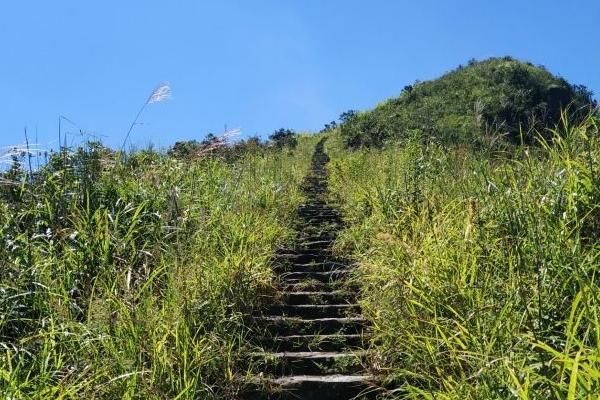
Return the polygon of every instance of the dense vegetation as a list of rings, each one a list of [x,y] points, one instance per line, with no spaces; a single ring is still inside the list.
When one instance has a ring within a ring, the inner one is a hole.
[[[471,61],[468,66],[459,68],[437,79],[406,86],[399,97],[388,100],[371,111],[343,116],[341,133],[347,146],[354,148],[363,146],[380,147],[387,143],[416,133],[431,140],[436,140],[442,143],[465,143],[476,144],[491,140],[497,136],[515,143],[534,140],[534,131],[553,126],[559,121],[561,109],[569,107],[574,120],[586,116],[591,100],[591,94],[584,86],[572,85],[563,79],[552,75],[544,68],[506,57],[489,59],[481,62]]]
[[[300,199],[298,186],[308,167],[313,139],[301,139],[296,152],[283,152],[266,149],[241,155],[229,163],[225,157],[205,156],[183,161],[151,151],[141,151],[125,156],[94,144],[50,156],[48,164],[30,177],[25,157],[23,169],[17,164],[4,174],[0,194],[0,384],[1,398],[179,398],[235,398],[236,380],[249,366],[241,361],[249,330],[246,317],[272,279],[268,262],[276,246],[288,237],[290,216]]]
[[[343,209],[347,226],[335,244],[336,251],[357,261],[355,280],[364,314],[372,324],[370,368],[383,378],[385,399],[596,399],[600,391],[600,174],[600,117],[589,92],[528,63],[506,58],[470,63],[438,79],[406,87],[401,95],[367,112],[348,111],[315,136],[302,136],[289,129],[277,129],[266,142],[254,137],[229,146],[213,134],[202,141],[178,142],[165,153],[147,150],[124,154],[95,143],[53,154],[36,172],[26,156],[15,155],[13,167],[0,174],[0,393],[6,398],[120,398],[233,399],[254,367],[250,361],[251,313],[273,287],[270,261],[278,245],[290,239],[294,210],[303,200],[299,190],[315,144],[325,134],[328,138],[330,199]]]
[[[331,167],[331,197],[343,206],[349,225],[336,247],[343,254],[352,253],[360,265],[355,280],[362,289],[362,310],[373,323],[373,365],[401,390],[395,393],[402,399],[595,399],[600,393],[600,289],[599,285],[600,235],[600,118],[591,116],[574,126],[565,117],[549,142],[542,140],[539,146],[518,146],[511,155],[498,152],[475,152],[467,148],[444,146],[416,135],[399,145],[349,152],[344,149],[343,137],[335,134],[327,144],[333,159]]]

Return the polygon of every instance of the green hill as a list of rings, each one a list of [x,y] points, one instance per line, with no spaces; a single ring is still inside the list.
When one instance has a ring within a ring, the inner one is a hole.
[[[461,66],[437,79],[406,86],[399,97],[391,99],[379,105],[374,110],[355,114],[342,125],[341,132],[348,147],[381,146],[387,141],[404,137],[413,132],[448,143],[457,142],[477,142],[483,133],[504,135],[511,140],[519,142],[521,128],[527,141],[529,129],[552,126],[559,120],[561,109],[568,107],[574,113],[578,113],[592,102],[591,92],[583,86],[570,84],[564,79],[551,74],[543,67],[520,61],[507,57],[470,62],[466,67]]]

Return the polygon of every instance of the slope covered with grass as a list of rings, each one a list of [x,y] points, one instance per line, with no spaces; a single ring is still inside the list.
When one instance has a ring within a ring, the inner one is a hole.
[[[387,142],[403,138],[413,133],[445,143],[477,143],[485,140],[485,136],[500,135],[513,142],[521,142],[521,129],[525,140],[531,140],[532,130],[552,126],[559,121],[561,108],[571,107],[574,116],[581,115],[578,111],[591,102],[591,93],[583,86],[572,85],[562,78],[553,75],[544,68],[510,58],[494,58],[479,62],[474,61],[439,78],[405,87],[400,96],[386,101],[372,110],[356,114],[343,124],[341,132],[348,147],[381,146]]]
[[[256,150],[229,161],[213,157],[180,160],[150,151],[135,152],[125,159],[97,145],[53,155],[48,165],[31,177],[17,168],[5,174],[0,196],[0,392],[3,398],[129,398],[234,399],[238,380],[248,366],[243,357],[249,331],[248,314],[261,298],[257,295],[268,288],[272,279],[269,261],[277,244],[287,241],[292,212],[300,201],[299,184],[308,167],[314,139],[302,138],[295,150]]]
[[[599,285],[600,149],[598,116],[591,116],[576,126],[564,119],[550,142],[542,142],[540,146],[518,146],[511,155],[497,152],[476,152],[460,147],[448,147],[416,137],[384,149],[345,150],[344,138],[335,132],[327,143],[332,159],[330,170],[331,197],[343,207],[349,226],[337,244],[339,253],[353,254],[359,265],[356,281],[361,288],[361,307],[373,324],[372,363],[394,386],[403,388],[392,397],[404,399],[595,399],[600,393],[600,289]]]

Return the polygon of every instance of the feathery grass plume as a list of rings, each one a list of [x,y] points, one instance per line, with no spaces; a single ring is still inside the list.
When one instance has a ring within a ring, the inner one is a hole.
[[[38,157],[44,150],[37,144],[29,144],[29,146],[25,145],[21,145],[4,147],[2,152],[0,152],[0,169],[2,171],[3,165],[10,166],[14,165],[15,160],[19,160],[25,157]],[[1,183],[6,185],[6,181]]]
[[[28,155],[33,156],[44,150],[37,144],[29,144],[29,146],[23,145],[7,146],[3,148],[2,147],[3,151],[0,155],[0,164],[5,163],[12,163],[12,159],[15,157],[24,157]]]
[[[196,157],[202,157],[214,151],[219,148],[223,147],[229,144],[234,137],[238,136],[241,132],[241,128],[236,128],[227,130],[221,135],[216,137],[198,151],[195,153]]]
[[[165,101],[171,97],[171,88],[167,82],[163,82],[156,87],[150,95],[147,101],[147,104],[150,104]]]
[[[151,93],[148,97],[146,101],[139,110],[130,126],[122,145],[120,150],[123,151],[126,143],[129,138],[132,131],[142,113],[147,105],[164,101],[171,97],[171,90],[170,86],[168,82],[163,82],[156,87]]]

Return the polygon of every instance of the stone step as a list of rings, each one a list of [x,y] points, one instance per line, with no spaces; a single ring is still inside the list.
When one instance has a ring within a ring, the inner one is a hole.
[[[326,272],[318,271],[295,271],[282,273],[279,278],[284,282],[297,282],[305,280],[315,280],[324,283],[329,283],[337,281],[344,278],[347,275],[348,271],[339,269],[338,270],[324,271]]]
[[[301,243],[319,241],[327,241],[334,242],[337,236],[337,232],[323,231],[317,232],[304,232],[296,238],[297,242]]]
[[[348,351],[344,352],[278,352],[274,353],[268,352],[255,353],[252,355],[256,362],[260,364],[259,370],[264,373],[283,376],[307,374],[312,375],[327,374],[354,373],[364,369],[363,364],[366,351],[359,351],[353,352]]]
[[[317,252],[310,250],[301,250],[297,251],[292,249],[281,249],[275,257],[275,259],[281,261],[285,263],[290,263],[307,264],[313,262],[323,262],[327,260],[329,256],[326,252]]]
[[[347,263],[331,261],[320,261],[322,262],[300,263],[291,263],[284,265],[280,265],[275,268],[275,270],[288,272],[303,273],[328,273],[337,272],[346,273],[353,267]]]
[[[304,292],[284,292],[281,297],[281,302],[292,305],[311,304],[344,304],[352,302],[353,294],[346,291],[333,291],[327,292],[308,291]]]
[[[349,375],[335,374],[333,375],[300,375],[284,377],[269,380],[268,384],[277,392],[276,397],[264,397],[263,399],[294,400],[338,400],[342,399],[347,400],[356,398],[366,400],[375,398],[376,392],[376,384],[377,380],[375,376],[366,374],[356,375]],[[261,400],[258,396],[255,400]]]
[[[360,314],[360,307],[356,304],[306,304],[298,305],[276,304],[270,306],[265,310],[263,315],[268,316],[280,316],[297,317],[306,319],[325,318],[340,318],[348,316]]]
[[[284,281],[280,283],[280,289],[285,292],[298,292],[315,291],[328,292],[337,291],[345,289],[345,282],[341,280],[329,282],[322,282],[318,280],[314,279],[305,279],[289,278]]]
[[[327,215],[336,216],[340,217],[342,215],[340,211],[332,207],[326,205],[322,206],[307,205],[303,207],[302,206],[297,209],[297,214],[301,216],[308,215]]]
[[[277,352],[302,351],[324,351],[329,352],[333,351],[356,350],[368,346],[368,336],[357,334],[344,335],[334,334],[329,335],[297,335],[270,337],[261,338],[260,343],[266,349]]]
[[[316,240],[312,241],[298,242],[297,247],[298,249],[302,249],[319,250],[327,249],[335,242],[332,240]]]
[[[296,317],[268,316],[256,317],[256,321],[272,336],[308,335],[331,334],[362,334],[367,331],[365,324],[365,320],[361,317],[326,318],[310,319],[304,319]]]
[[[332,216],[322,215],[316,214],[318,215],[304,215],[300,216],[300,224],[302,222],[311,224],[320,225],[324,223],[340,223],[343,221],[341,217],[337,216]]]
[[[298,214],[319,212],[339,215],[343,215],[340,210],[331,206],[326,203],[317,204],[311,203],[307,203],[305,204],[301,204],[297,209]]]

